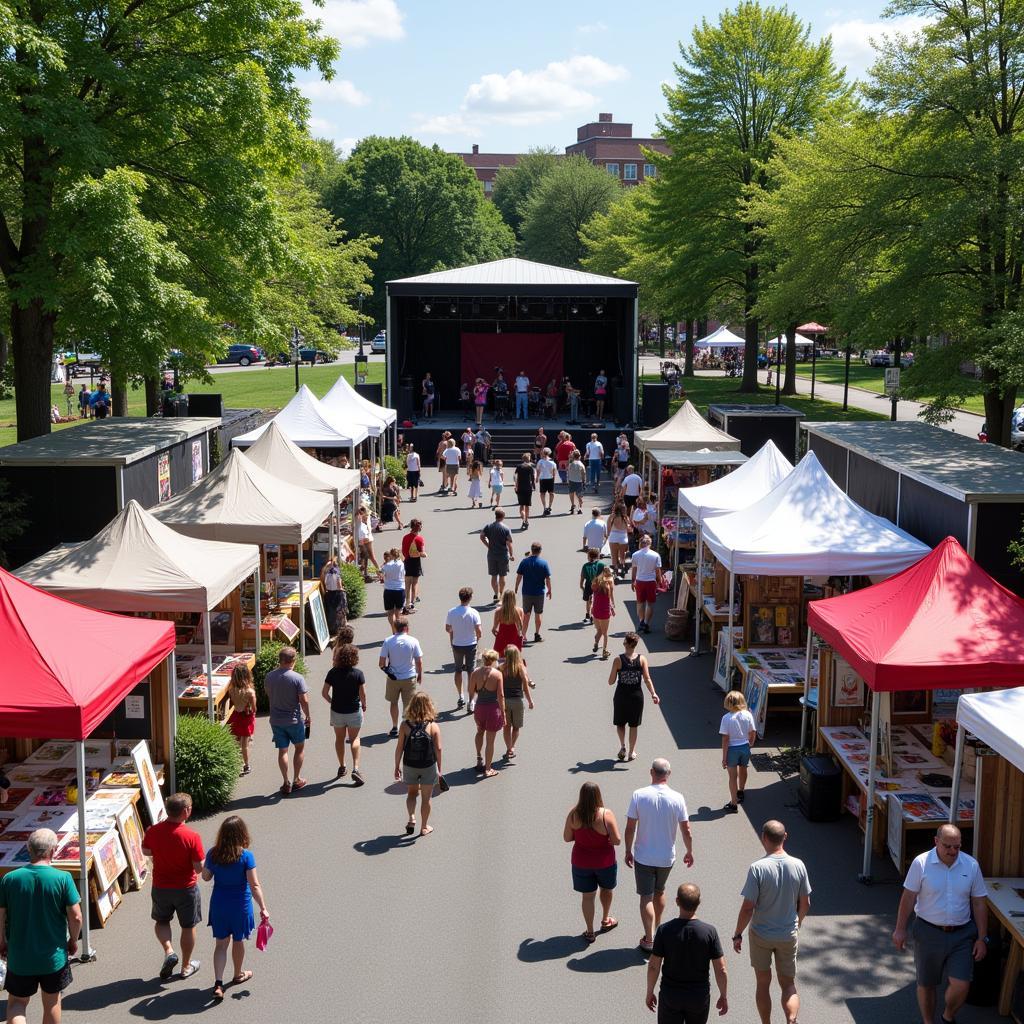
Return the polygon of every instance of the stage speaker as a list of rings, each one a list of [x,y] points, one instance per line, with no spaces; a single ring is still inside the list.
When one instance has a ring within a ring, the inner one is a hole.
[[[669,415],[669,385],[662,383],[644,383],[642,394],[643,403],[642,418],[644,425],[648,428],[656,427],[667,420]]]
[[[356,392],[375,404],[383,406],[383,385],[380,383],[368,383],[364,384],[356,384],[355,387]]]
[[[223,414],[223,400],[221,394],[199,393],[189,395],[188,412],[189,416],[222,418]]]
[[[412,386],[403,385],[399,388],[398,417],[400,422],[414,418],[416,411],[414,403],[414,390]]]
[[[623,426],[630,421],[632,412],[629,389],[621,385],[613,387],[612,391],[614,420],[617,426]]]

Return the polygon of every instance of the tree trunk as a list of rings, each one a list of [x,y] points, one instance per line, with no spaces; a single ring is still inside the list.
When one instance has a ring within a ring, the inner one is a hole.
[[[128,395],[128,387],[127,376],[112,362],[110,373],[111,409],[111,416],[127,417]]]
[[[13,304],[11,311],[11,344],[14,360],[15,403],[18,441],[22,441],[51,433],[50,409],[51,405],[50,371],[52,363],[55,313],[44,311],[42,299],[36,299],[25,308]]]
[[[154,374],[144,376],[144,386],[146,409],[147,418],[155,415],[159,409],[160,405],[160,392],[161,378]]]
[[[658,320],[658,334],[659,356],[660,359],[664,360],[665,354],[665,323],[663,315],[659,315]]]
[[[745,321],[745,341],[743,363],[743,374],[740,392],[749,393],[754,393],[758,392],[757,367],[757,361],[759,322],[758,317],[750,316]]]
[[[694,369],[694,337],[695,321],[688,318],[685,322],[686,335],[684,364],[683,373],[683,377],[691,377],[695,376]]]
[[[704,339],[708,334],[708,319],[702,319],[697,322],[697,339]]]
[[[782,393],[788,395],[797,395],[796,378],[797,372],[796,323],[787,324],[785,335],[786,341],[785,374]]]
[[[1012,388],[1002,391],[998,389],[996,374],[986,370],[983,374],[983,381],[990,386],[990,390],[986,390],[983,395],[988,441],[1006,447],[1010,446],[1011,421],[1016,402],[1017,388]]]

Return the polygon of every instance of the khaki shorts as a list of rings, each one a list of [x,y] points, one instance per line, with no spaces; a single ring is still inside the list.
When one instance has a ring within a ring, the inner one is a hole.
[[[509,727],[521,729],[524,725],[525,711],[525,699],[506,699],[505,706],[505,713],[506,723]]]
[[[397,702],[401,696],[403,710],[408,706],[415,692],[417,681],[413,678],[401,680],[387,678],[385,693],[385,700],[390,703]]]
[[[771,971],[774,954],[775,968],[778,975],[790,978],[796,978],[797,968],[798,936],[783,940],[779,939],[774,940],[762,938],[751,930],[749,934],[749,955],[751,965],[755,971]]]

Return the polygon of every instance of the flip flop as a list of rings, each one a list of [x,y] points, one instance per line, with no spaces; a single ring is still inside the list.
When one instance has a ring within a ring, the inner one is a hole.
[[[580,937],[588,944],[593,944],[596,940],[596,934],[591,931],[585,931]]]
[[[182,979],[186,979],[196,974],[202,963],[198,960],[192,960],[180,971],[180,976]]]
[[[426,836],[432,833],[434,830],[432,826],[427,826],[420,830],[419,835],[422,837]]]
[[[405,835],[412,835],[415,830],[415,821],[409,821],[405,826]]]
[[[498,772],[492,768],[484,771],[484,777],[489,778],[497,776]]]
[[[224,998],[224,991],[222,983],[217,983],[214,987],[212,995],[213,1000],[218,1003],[222,1002]]]
[[[626,750],[625,746],[622,746],[617,754],[617,758],[619,762],[625,761],[626,757]]]
[[[280,792],[284,795],[290,795],[292,787],[290,783],[286,782],[280,787]]]
[[[600,931],[603,933],[607,932],[617,927],[618,923],[617,919],[609,917],[601,921],[601,926]]]
[[[249,981],[253,978],[253,971],[246,969],[241,972],[241,974],[232,978],[231,984],[243,984]]]
[[[307,780],[300,778],[295,780],[292,785],[293,790],[300,790],[304,788],[307,784]]]

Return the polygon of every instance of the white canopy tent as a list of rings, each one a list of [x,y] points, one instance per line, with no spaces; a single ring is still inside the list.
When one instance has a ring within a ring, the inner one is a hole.
[[[376,465],[378,458],[382,458],[386,448],[385,440],[387,436],[389,427],[394,427],[397,432],[397,411],[377,405],[364,397],[340,374],[334,384],[322,400],[322,405],[327,413],[344,422],[356,423],[365,427],[370,437],[371,465]],[[394,439],[394,448],[397,452],[397,435]]]
[[[695,340],[694,348],[718,349],[733,348],[745,348],[745,339],[735,334],[723,325],[711,334],[701,339]]]
[[[703,523],[707,517],[741,510],[764,497],[793,471],[793,466],[779,451],[770,438],[753,457],[723,477],[702,486],[678,489],[678,505],[696,522],[698,559],[696,580],[700,583],[703,566]],[[697,606],[695,618],[695,635],[694,654],[700,654],[700,608]]]
[[[647,430],[634,432],[634,442],[641,453],[645,453],[650,449],[685,451],[723,451],[740,449],[740,441],[708,423],[690,401],[685,401],[672,417],[657,427]]]
[[[798,348],[810,348],[814,344],[813,340],[798,333],[795,336],[795,343]],[[780,343],[785,347],[788,341],[785,335],[781,335],[766,342],[769,349],[774,349],[778,347]]]
[[[196,538],[260,544],[297,545],[299,549],[298,568],[301,652],[305,655],[305,606],[303,561],[300,546],[333,513],[334,497],[325,493],[298,487],[279,479],[251,461],[239,451],[233,450],[219,466],[185,493],[154,510],[154,515],[176,531]]]
[[[212,679],[212,646],[210,628],[210,611],[248,576],[255,575],[255,594],[259,593],[259,549],[253,545],[190,538],[163,524],[133,499],[109,524],[89,541],[55,547],[19,569],[18,574],[25,582],[80,604],[111,612],[155,611],[160,612],[190,611],[202,613],[208,687],[208,712],[214,718]],[[260,633],[257,625],[256,648],[260,647]],[[175,687],[173,678],[170,682],[172,699]]]

